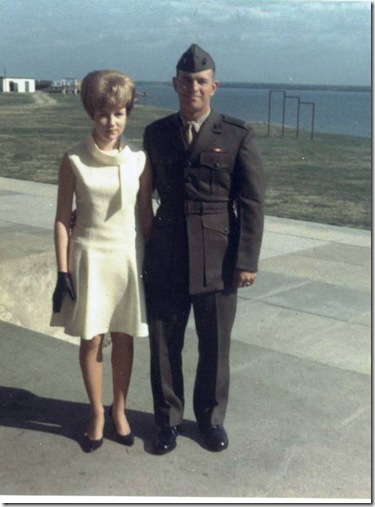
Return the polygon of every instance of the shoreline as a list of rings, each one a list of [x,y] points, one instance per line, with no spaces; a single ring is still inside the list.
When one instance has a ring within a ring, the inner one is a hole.
[[[268,122],[252,122],[266,173],[266,215],[368,230],[372,228],[371,139],[344,134],[316,133],[311,141],[309,131],[300,129],[298,139],[294,128],[285,125],[284,136],[281,136],[282,125],[273,123],[268,137]],[[4,120],[0,126],[0,176],[20,180],[56,184],[61,157],[68,147],[87,136],[91,124],[77,96],[55,95],[56,104],[35,103],[32,107],[24,107],[34,102],[31,97],[17,96],[4,97],[0,93],[0,103]],[[175,111],[137,103],[127,125],[126,136],[138,149],[142,148],[144,126]],[[33,149],[30,157],[30,145]]]
[[[328,136],[351,139],[351,138],[371,141],[371,136],[366,136],[343,134],[339,133],[325,132],[314,130],[314,136]],[[162,108],[155,106],[146,104],[136,103],[134,108],[144,108],[150,111],[161,114],[160,118],[176,112],[176,110],[172,109]],[[253,122],[245,122],[248,123],[255,128],[268,128],[268,123],[265,121],[255,121]],[[288,133],[288,137],[291,133],[296,131],[296,127],[291,125],[286,125],[285,123],[284,128]],[[270,125],[271,128],[282,129],[282,124],[272,122]],[[305,135],[310,134],[310,130],[300,127],[299,132]],[[216,112],[218,110],[212,109]]]
[[[243,82],[219,81],[220,88],[254,89],[279,89],[279,88],[295,90],[305,90],[351,92],[357,93],[358,92],[366,92],[371,93],[372,89],[371,85],[330,85],[318,84],[319,85],[310,84],[274,83]],[[143,84],[148,85],[160,85],[173,86],[169,81],[140,80],[135,82],[138,87]]]

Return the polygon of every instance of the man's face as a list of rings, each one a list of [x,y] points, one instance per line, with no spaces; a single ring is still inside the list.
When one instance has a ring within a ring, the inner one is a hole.
[[[178,95],[180,104],[180,112],[188,119],[195,119],[203,115],[209,111],[211,98],[214,94],[219,84],[214,79],[214,75],[213,70],[209,69],[200,72],[192,73],[184,71],[179,71],[177,77],[173,77],[173,83],[175,90]]]

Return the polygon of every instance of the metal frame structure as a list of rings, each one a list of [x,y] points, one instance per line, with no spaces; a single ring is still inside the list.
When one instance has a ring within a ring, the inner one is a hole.
[[[268,137],[270,136],[271,124],[272,95],[272,93],[283,93],[282,119],[282,128],[281,135],[283,138],[285,131],[285,117],[287,100],[290,99],[297,100],[297,111],[296,134],[296,138],[300,137],[299,136],[300,114],[301,105],[310,105],[312,109],[311,118],[311,126],[310,139],[312,140],[314,136],[315,107],[315,103],[311,102],[301,101],[299,96],[287,95],[285,90],[277,89],[269,90],[268,113]]]

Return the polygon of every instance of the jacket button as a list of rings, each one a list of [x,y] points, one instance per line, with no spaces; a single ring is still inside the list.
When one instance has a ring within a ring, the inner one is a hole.
[[[217,168],[215,169],[220,168],[220,163],[215,163],[214,166],[214,168]]]

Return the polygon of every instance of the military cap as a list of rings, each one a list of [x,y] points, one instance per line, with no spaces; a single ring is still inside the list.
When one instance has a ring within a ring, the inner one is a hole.
[[[203,50],[200,46],[196,44],[192,44],[187,51],[185,51],[178,62],[176,68],[178,72],[180,70],[190,72],[200,72],[209,69],[215,70],[215,63],[210,54]]]

